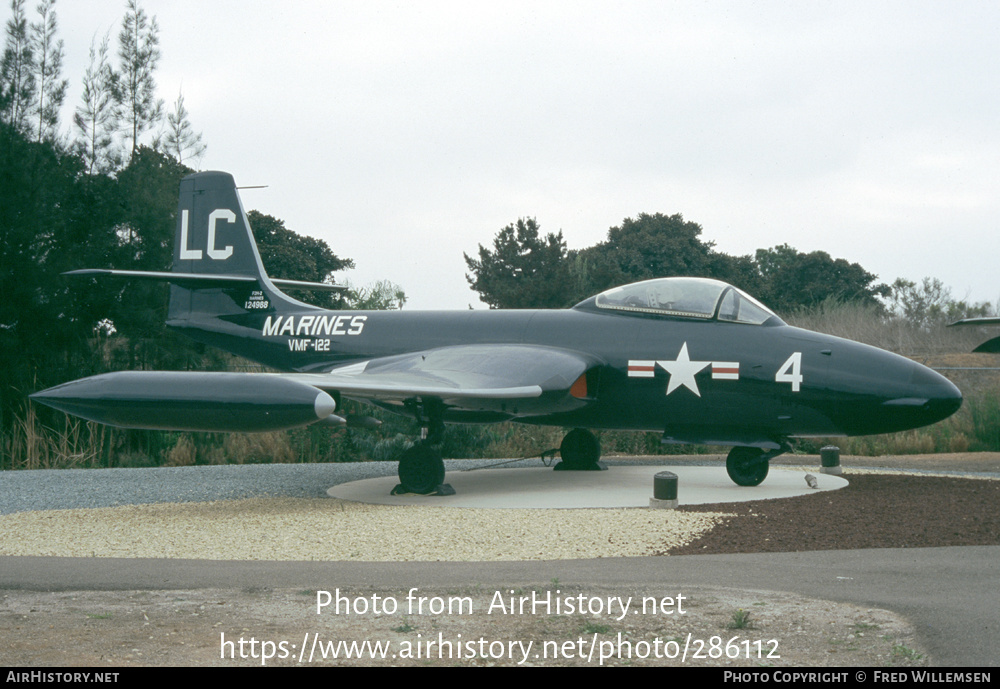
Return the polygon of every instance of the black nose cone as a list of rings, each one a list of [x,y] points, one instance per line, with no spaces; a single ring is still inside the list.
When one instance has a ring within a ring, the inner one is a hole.
[[[912,381],[913,385],[919,389],[918,396],[927,400],[923,407],[927,419],[924,423],[929,424],[945,419],[950,416],[958,410],[962,403],[962,393],[953,383],[943,376],[928,368],[915,363]]]

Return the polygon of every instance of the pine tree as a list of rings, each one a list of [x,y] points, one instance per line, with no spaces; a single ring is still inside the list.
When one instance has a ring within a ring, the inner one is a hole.
[[[179,163],[183,164],[185,159],[196,159],[204,154],[206,147],[202,142],[200,133],[194,131],[188,118],[188,113],[185,108],[183,96],[180,92],[174,106],[174,111],[167,116],[167,131],[163,136],[159,137],[154,147],[161,149],[176,159]]]
[[[6,26],[6,41],[3,56],[0,62],[0,106],[2,110],[3,121],[12,125],[14,130],[22,133],[28,130],[27,118],[36,88],[33,71],[34,59],[31,43],[28,38],[27,23],[24,11],[24,0],[11,0],[12,15]]]
[[[119,36],[119,50],[120,66],[116,90],[123,114],[123,124],[126,128],[126,137],[131,140],[130,155],[134,156],[139,146],[138,140],[141,134],[149,130],[162,119],[163,101],[157,99],[154,73],[160,57],[158,27],[155,17],[150,20],[143,9],[139,7],[138,0],[129,0],[128,7]]]
[[[60,78],[64,51],[62,40],[56,40],[57,20],[54,8],[55,0],[42,0],[37,8],[40,18],[39,22],[31,25],[31,33],[30,40],[35,58],[34,70],[37,87],[33,109],[38,118],[37,141],[56,140],[59,115],[69,81]]]
[[[74,116],[74,122],[78,132],[77,151],[87,167],[88,174],[107,172],[117,165],[113,138],[119,124],[119,109],[115,99],[115,76],[108,61],[109,37],[107,33],[99,46],[95,46],[96,36],[90,47],[90,63],[83,80],[82,104],[78,107]]]

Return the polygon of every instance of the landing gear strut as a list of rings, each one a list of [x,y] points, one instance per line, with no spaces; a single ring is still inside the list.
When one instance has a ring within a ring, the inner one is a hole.
[[[606,470],[606,467],[599,462],[601,451],[599,440],[589,430],[577,428],[566,434],[560,446],[560,454],[561,462],[555,466],[555,470],[592,471]]]
[[[726,465],[728,475],[739,486],[757,486],[767,477],[769,470],[769,460],[781,453],[778,451],[767,451],[761,448],[741,446],[736,446],[731,449],[728,455]]]
[[[392,495],[411,493],[426,495],[452,495],[456,492],[450,485],[444,483],[445,469],[440,448],[444,431],[443,415],[444,405],[436,401],[430,401],[422,404],[412,403],[412,411],[422,427],[422,438],[402,454],[399,461],[398,472],[400,483],[391,491]]]

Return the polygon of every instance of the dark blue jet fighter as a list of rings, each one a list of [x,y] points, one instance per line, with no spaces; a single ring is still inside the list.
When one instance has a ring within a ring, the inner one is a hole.
[[[732,445],[727,462],[728,475],[739,485],[755,486],[766,478],[769,460],[788,449],[791,437],[848,436],[899,431],[934,423],[957,411],[962,399],[959,390],[943,376],[906,358],[858,343],[791,327],[753,298],[724,282],[695,278],[662,278],[614,288],[564,310],[503,310],[444,312],[327,311],[293,300],[278,288],[325,287],[267,277],[231,176],[219,171],[188,175],[181,183],[174,263],[171,272],[85,270],[74,273],[169,281],[171,285],[168,324],[193,338],[262,363],[284,373],[117,372],[74,381],[31,395],[34,400],[87,419],[121,427],[201,431],[270,431],[320,422],[342,424],[352,421],[335,415],[342,398],[362,400],[418,419],[424,438],[400,457],[400,491],[435,493],[445,478],[439,448],[444,424],[510,421],[572,428],[561,444],[561,468],[595,469],[601,449],[590,429],[622,429],[661,432],[665,442]]]

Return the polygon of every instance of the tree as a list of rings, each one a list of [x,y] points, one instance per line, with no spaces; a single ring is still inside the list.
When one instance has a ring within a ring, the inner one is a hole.
[[[971,303],[954,300],[951,296],[951,291],[942,281],[936,278],[924,277],[919,286],[914,282],[900,277],[893,282],[888,300],[891,313],[917,327],[924,328],[956,321],[963,318],[979,317],[991,315],[992,307],[989,302]]]
[[[880,283],[876,284],[877,276],[867,271],[857,263],[850,263],[844,259],[833,259],[827,252],[817,251],[805,254],[786,244],[768,249],[757,249],[755,260],[762,282],[762,290],[758,297],[776,311],[785,312],[799,308],[816,306],[829,299],[880,307],[879,297],[889,295],[889,287]]]
[[[131,156],[138,151],[140,135],[154,126],[162,117],[163,101],[157,99],[154,73],[160,57],[158,27],[155,17],[149,20],[144,10],[139,7],[138,0],[129,0],[127,12],[119,36],[119,51],[120,65],[117,83],[117,96],[123,110],[123,123],[127,129],[126,135],[131,141]]]
[[[178,160],[182,164],[185,157],[192,159],[200,158],[204,154],[206,147],[201,140],[201,134],[194,131],[188,119],[188,114],[184,106],[183,94],[179,94],[174,107],[174,111],[167,116],[167,131],[165,135],[157,140],[156,147],[161,148]]]
[[[83,80],[82,102],[74,116],[74,123],[78,131],[77,152],[83,160],[89,175],[107,172],[118,164],[114,150],[114,136],[119,124],[119,111],[115,96],[115,75],[108,61],[109,37],[106,33],[99,46],[95,47],[96,35],[90,46],[90,62]]]
[[[107,261],[110,266],[138,270],[166,271],[172,267],[176,225],[177,193],[181,179],[192,171],[167,156],[146,146],[139,146],[126,167],[117,174],[117,199],[120,209],[113,227],[113,241]],[[169,336],[165,324],[168,286],[142,281],[125,281],[120,288],[116,308],[108,315],[130,346],[128,368],[148,368],[158,364],[172,369],[178,365],[170,360],[185,350],[185,345],[178,345],[179,337]]]
[[[522,219],[500,230],[494,240],[492,252],[479,244],[479,260],[463,254],[471,274],[465,276],[473,290],[479,292],[481,300],[495,308],[559,308],[567,305],[570,292],[570,269],[565,242],[561,232],[540,237],[538,223],[534,218]]]
[[[37,87],[34,109],[38,119],[37,141],[56,140],[59,114],[68,84],[68,80],[60,79],[64,49],[62,40],[56,40],[57,20],[54,8],[55,0],[42,0],[37,9],[40,16],[40,22],[31,26],[31,41],[35,59],[35,71]]]
[[[627,281],[631,281],[668,276],[690,276],[705,275],[708,269],[714,243],[699,240],[702,229],[699,224],[684,220],[681,214],[666,216],[660,213],[651,215],[643,213],[636,219],[626,218],[620,227],[611,227],[605,247]]]
[[[34,100],[36,87],[33,74],[34,60],[33,50],[28,36],[27,21],[24,12],[24,0],[11,0],[12,15],[6,26],[6,39],[4,52],[0,65],[0,106],[2,106],[3,120],[12,125],[14,131],[24,133],[28,130],[27,119],[31,104]]]
[[[636,219],[626,218],[621,225],[609,229],[607,240],[574,254],[574,270],[579,299],[589,296],[614,286],[653,278],[679,276],[710,276],[713,266],[723,266],[717,261],[712,242],[704,242],[699,238],[702,231],[700,224],[687,221],[679,214],[670,215],[641,213]]]
[[[311,282],[325,282],[334,283],[333,276],[334,272],[355,267],[353,261],[336,256],[326,242],[312,237],[300,235],[286,228],[283,221],[252,209],[247,214],[266,272],[273,277]],[[339,304],[338,297],[329,293],[307,291],[295,296],[303,301],[328,308],[336,308]]]
[[[356,289],[350,288],[344,296],[344,307],[353,310],[401,310],[407,300],[405,293],[401,286],[388,280],[378,280],[370,285]]]
[[[763,290],[763,280],[751,255],[735,256],[715,251],[710,258],[710,265],[707,275],[713,278],[727,282],[743,290],[752,296],[757,296]]]

